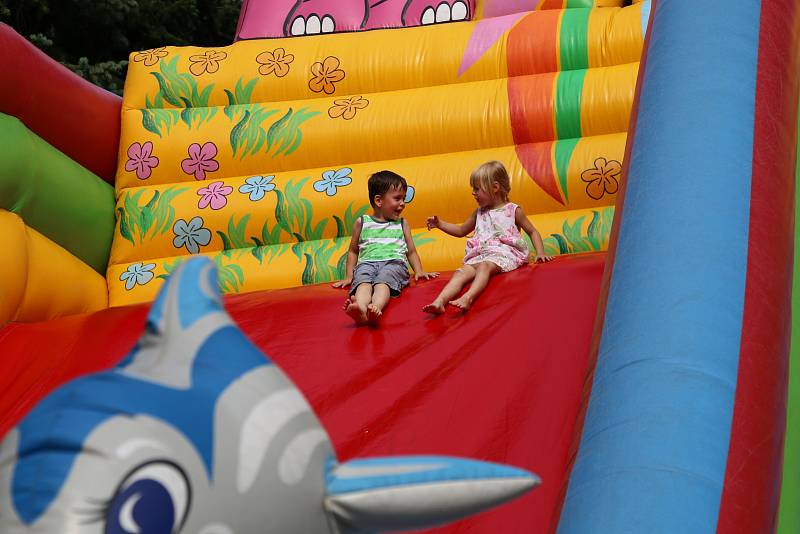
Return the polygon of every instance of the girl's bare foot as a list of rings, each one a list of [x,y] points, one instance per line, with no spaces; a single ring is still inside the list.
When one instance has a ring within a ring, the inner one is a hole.
[[[382,311],[372,304],[367,307],[366,315],[367,323],[371,326],[379,326],[382,316]]]
[[[440,315],[445,313],[445,308],[444,303],[436,299],[432,303],[425,305],[422,309],[423,311],[434,315]]]
[[[353,319],[357,326],[364,326],[367,322],[366,310],[363,310],[360,308],[355,300],[347,299],[345,306],[345,313]]]
[[[455,300],[449,302],[449,304],[461,309],[461,310],[465,311],[469,310],[471,306],[473,301],[471,297],[468,297],[466,294]]]

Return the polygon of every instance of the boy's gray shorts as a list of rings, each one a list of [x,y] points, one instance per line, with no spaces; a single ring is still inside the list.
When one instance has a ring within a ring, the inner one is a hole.
[[[408,285],[410,276],[407,265],[403,262],[399,260],[390,260],[386,261],[362,262],[355,267],[351,286],[350,295],[354,294],[358,286],[363,283],[376,284],[386,284],[390,289],[390,295],[394,297],[398,296],[403,288]]]

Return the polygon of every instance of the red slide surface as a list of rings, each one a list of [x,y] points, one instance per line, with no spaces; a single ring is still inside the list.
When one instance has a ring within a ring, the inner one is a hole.
[[[27,127],[63,153],[106,181],[113,183],[117,161],[121,114],[121,98],[88,82],[50,58],[5,24],[0,23],[0,105],[0,112],[20,119]]]
[[[440,529],[436,532],[547,532],[554,524],[581,400],[605,254],[562,257],[549,264],[526,268],[494,278],[472,311],[462,315],[451,311],[442,317],[428,317],[419,310],[443,287],[444,279],[415,285],[390,304],[380,329],[355,328],[341,309],[346,293],[323,285],[229,297],[225,305],[241,329],[289,374],[310,401],[330,435],[340,458],[396,454],[446,454],[506,463],[529,469],[543,478],[542,486],[512,503]],[[123,357],[140,336],[149,306],[140,305],[40,323],[7,325],[0,334],[0,436],[16,423],[36,402],[56,386],[77,375],[109,367]]]

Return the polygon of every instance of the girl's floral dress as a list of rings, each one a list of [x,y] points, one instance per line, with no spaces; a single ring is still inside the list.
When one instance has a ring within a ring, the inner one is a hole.
[[[463,263],[466,265],[475,264],[485,261],[489,261],[499,266],[503,272],[511,271],[527,263],[529,254],[529,248],[520,233],[515,222],[515,216],[517,205],[513,203],[508,203],[501,207],[493,209],[478,210],[476,217],[476,225],[474,235],[468,239],[466,246],[466,252]]]

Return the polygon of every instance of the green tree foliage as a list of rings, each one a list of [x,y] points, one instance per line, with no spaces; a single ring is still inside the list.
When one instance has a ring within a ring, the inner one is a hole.
[[[122,92],[128,56],[131,52],[169,45],[224,46],[232,42],[242,0],[0,0],[0,21],[5,22],[49,55],[86,79],[118,94]]]

